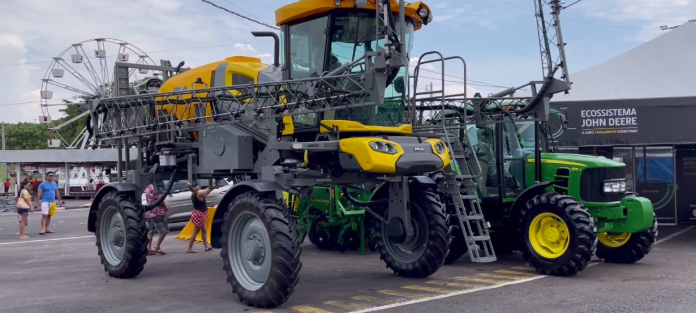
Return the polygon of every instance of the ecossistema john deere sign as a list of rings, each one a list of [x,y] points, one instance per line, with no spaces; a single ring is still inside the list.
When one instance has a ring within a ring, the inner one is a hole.
[[[671,144],[696,143],[696,126],[693,122],[693,118],[696,114],[696,97],[677,98],[631,99],[597,101],[552,102],[553,112],[550,116],[554,137],[558,146],[586,146]],[[568,129],[563,131],[560,127],[559,111],[567,117]]]
[[[638,117],[635,108],[616,108],[614,109],[598,109],[580,110],[580,115],[582,119],[582,124],[581,126],[583,135],[605,134],[638,133]]]

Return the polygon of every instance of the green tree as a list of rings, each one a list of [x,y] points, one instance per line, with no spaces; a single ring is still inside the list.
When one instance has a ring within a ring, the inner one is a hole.
[[[11,150],[28,150],[47,149],[47,140],[53,137],[51,132],[46,124],[26,123],[19,123],[15,124],[5,124],[6,149]]]
[[[86,125],[87,116],[85,116],[64,126],[57,131],[65,142],[62,144],[68,145],[72,143],[79,135]],[[53,125],[57,126],[81,114],[87,110],[79,107],[68,100],[62,100],[67,104],[65,108],[59,110],[65,115],[57,120],[53,121]]]

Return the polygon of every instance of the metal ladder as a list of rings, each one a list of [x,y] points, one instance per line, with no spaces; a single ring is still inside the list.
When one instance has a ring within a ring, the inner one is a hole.
[[[493,262],[497,260],[491,239],[488,229],[489,225],[485,220],[479,201],[477,193],[476,184],[473,179],[478,176],[470,173],[465,156],[465,150],[462,144],[459,140],[450,141],[447,137],[453,162],[445,169],[444,173],[445,177],[442,192],[449,195],[456,212],[465,241],[468,247],[468,251],[472,262],[481,263]],[[482,173],[479,167],[479,174],[486,175]]]

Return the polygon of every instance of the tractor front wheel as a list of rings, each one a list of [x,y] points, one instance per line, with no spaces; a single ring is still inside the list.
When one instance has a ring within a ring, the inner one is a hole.
[[[221,245],[221,254],[228,282],[232,285],[232,291],[239,296],[240,301],[257,308],[274,308],[286,302],[298,283],[301,266],[300,258],[301,250],[299,240],[299,232],[295,228],[295,221],[290,215],[284,201],[277,199],[273,193],[250,191],[240,195],[232,201],[226,214],[222,230]]]
[[[564,276],[573,276],[587,267],[596,249],[597,239],[595,226],[589,211],[580,203],[570,196],[552,192],[537,195],[527,202],[525,207],[520,211],[517,232],[521,241],[519,246],[525,261],[539,273],[547,275]]]
[[[392,269],[395,274],[406,277],[421,278],[429,276],[437,271],[444,263],[451,241],[443,206],[435,193],[429,190],[424,190],[417,193],[412,191],[410,200],[411,206],[411,220],[414,230],[414,237],[406,242],[399,244],[389,241],[387,234],[387,225],[376,218],[374,229],[376,248],[387,267]],[[388,208],[383,208],[382,216],[388,220]]]
[[[642,259],[650,252],[656,241],[658,230],[658,221],[654,219],[651,229],[638,233],[626,233],[620,234],[600,233],[598,237],[598,244],[596,254],[598,258],[603,260],[608,263],[616,263],[629,264],[634,263]]]
[[[101,262],[110,276],[118,278],[132,278],[137,276],[144,268],[148,251],[147,247],[148,241],[144,215],[136,205],[136,203],[128,194],[123,192],[111,191],[102,198],[98,206],[96,230],[96,243]]]

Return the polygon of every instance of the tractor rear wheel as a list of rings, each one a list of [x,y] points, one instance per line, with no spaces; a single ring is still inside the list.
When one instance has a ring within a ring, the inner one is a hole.
[[[221,246],[221,254],[228,282],[241,301],[251,306],[261,308],[274,308],[286,302],[298,283],[301,266],[300,258],[301,250],[299,240],[299,232],[295,228],[295,221],[289,214],[289,210],[283,201],[275,197],[274,193],[266,193],[250,191],[236,197],[229,206],[222,229]]]
[[[620,234],[600,233],[598,237],[598,244],[596,254],[598,258],[603,260],[608,263],[616,263],[629,264],[637,262],[646,256],[651,250],[655,243],[658,232],[658,221],[654,219],[651,229],[638,233],[626,233]]]
[[[98,206],[96,226],[96,244],[98,248],[98,253],[105,270],[110,276],[118,278],[134,278],[144,269],[148,252],[147,246],[148,242],[146,225],[143,213],[136,203],[128,194],[123,192],[111,191],[102,198]]]
[[[572,197],[553,192],[548,192],[543,194],[537,195],[527,202],[525,207],[520,211],[517,232],[521,241],[519,246],[525,261],[539,273],[547,275],[564,276],[573,276],[587,267],[596,249],[597,242],[596,229],[592,218],[587,209]]]
[[[429,276],[437,271],[443,264],[447,255],[451,242],[449,229],[447,225],[447,219],[444,213],[443,205],[438,199],[437,194],[429,190],[418,191],[418,193],[412,191],[410,200],[411,204],[411,222],[414,228],[414,237],[409,241],[399,244],[389,241],[387,234],[387,225],[379,220],[375,219],[374,231],[376,243],[376,248],[387,267],[392,269],[395,274],[406,277],[421,278]],[[381,214],[386,220],[388,217],[388,208],[383,208]]]

